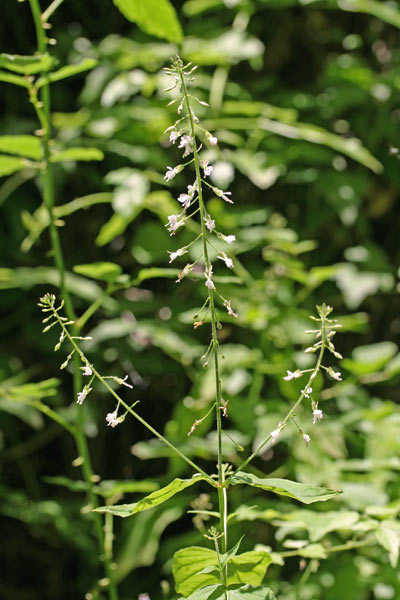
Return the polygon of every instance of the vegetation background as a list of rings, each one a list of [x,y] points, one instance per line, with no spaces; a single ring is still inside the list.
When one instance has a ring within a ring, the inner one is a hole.
[[[98,62],[94,70],[51,85],[55,145],[96,147],[104,153],[103,161],[68,161],[54,165],[56,193],[60,230],[68,274],[67,282],[78,314],[82,314],[107,286],[90,276],[76,266],[106,260],[121,266],[121,290],[103,296],[99,311],[87,322],[85,334],[94,338],[85,348],[100,371],[122,376],[127,372],[135,390],[123,390],[128,403],[140,398],[141,414],[203,465],[216,462],[212,417],[188,439],[187,432],[213,396],[212,374],[198,365],[208,339],[208,329],[192,330],[193,315],[203,301],[204,284],[191,279],[175,285],[177,270],[166,270],[168,253],[187,240],[170,238],[163,225],[189,181],[180,176],[167,186],[162,177],[167,166],[180,161],[163,132],[176,118],[162,89],[168,85],[160,70],[176,52],[199,65],[197,80],[199,94],[211,107],[198,112],[219,138],[221,150],[210,150],[215,184],[231,190],[236,204],[228,210],[221,200],[209,201],[221,229],[237,236],[237,269],[221,282],[239,315],[236,322],[221,312],[224,390],[230,401],[229,432],[247,451],[284,415],[299,390],[282,380],[287,370],[308,364],[301,351],[307,343],[308,316],[322,300],[333,306],[343,328],[336,347],[345,357],[341,364],[343,382],[323,387],[322,378],[316,381],[325,416],[317,431],[304,408],[299,417],[313,439],[308,449],[292,429],[274,450],[259,457],[253,467],[263,472],[344,490],[339,499],[301,515],[295,503],[252,492],[232,492],[234,538],[245,532],[244,549],[260,544],[288,553],[299,539],[338,545],[355,539],[371,519],[387,521],[388,538],[321,559],[287,556],[283,566],[272,565],[265,579],[280,600],[363,600],[400,598],[400,582],[397,561],[400,538],[400,453],[398,386],[400,370],[399,335],[399,222],[398,215],[400,90],[399,3],[368,0],[191,0],[173,3],[185,36],[179,49],[172,23],[168,40],[152,36],[124,18],[112,2],[64,2],[52,18],[53,54],[64,64],[94,57]],[[77,452],[69,436],[36,408],[38,399],[73,421],[75,408],[70,374],[59,370],[60,356],[53,353],[54,340],[42,335],[37,299],[47,291],[57,293],[57,275],[50,255],[46,215],[41,207],[40,184],[33,169],[28,167],[0,180],[1,332],[0,380],[1,438],[1,599],[83,598],[101,578],[91,516],[85,509],[85,484],[73,463]],[[116,521],[115,557],[122,598],[133,599],[146,592],[154,599],[175,597],[170,562],[174,551],[188,544],[203,544],[201,519],[193,524],[189,508],[214,502],[191,488],[168,503],[127,520]],[[85,427],[96,473],[104,480],[130,480],[138,485],[125,502],[190,471],[132,419],[115,429],[106,428],[105,414],[114,408],[111,399],[98,389],[85,403]],[[37,49],[29,5],[8,0],[3,6],[0,27],[1,53],[33,54]],[[38,125],[23,89],[0,82],[0,134],[32,134]],[[234,445],[227,446],[226,460],[238,465],[241,456]],[[317,533],[313,529],[321,511],[329,513]],[[305,560],[312,568],[300,586]],[[82,210],[68,203],[84,197]],[[257,505],[259,524],[248,509]]]

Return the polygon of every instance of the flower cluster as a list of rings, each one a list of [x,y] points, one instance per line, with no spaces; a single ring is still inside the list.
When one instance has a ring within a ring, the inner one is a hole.
[[[205,144],[214,147],[218,144],[218,137],[202,127],[192,107],[194,101],[203,106],[209,106],[206,102],[188,93],[188,85],[194,81],[192,75],[197,68],[190,63],[185,66],[180,58],[176,57],[169,68],[164,69],[166,73],[174,79],[173,83],[166,91],[176,90],[176,96],[168,105],[177,104],[178,119],[175,123],[166,129],[171,144],[177,144],[178,149],[183,151],[182,158],[188,160],[174,167],[168,166],[163,180],[170,182],[179,173],[189,165],[194,163],[195,173],[195,179],[193,183],[187,186],[187,192],[181,193],[177,198],[181,210],[176,214],[169,215],[166,226],[171,236],[176,234],[177,230],[184,225],[199,212],[200,218],[201,233],[189,244],[174,251],[169,251],[169,263],[187,253],[194,242],[202,237],[203,243],[203,252],[193,263],[188,263],[178,276],[177,283],[190,273],[198,262],[203,263],[204,282],[210,294],[217,293],[230,316],[237,317],[236,313],[232,310],[230,301],[222,297],[217,291],[214,279],[213,268],[208,256],[208,247],[213,245],[211,237],[215,235],[218,239],[229,245],[233,244],[236,239],[234,235],[227,235],[216,230],[216,225],[215,221],[206,209],[203,191],[207,188],[215,196],[220,198],[226,202],[232,204],[231,192],[222,190],[209,183],[208,178],[212,176],[214,166],[206,159],[201,156],[203,144],[198,142],[196,138],[201,138]],[[218,257],[228,269],[234,269],[234,260],[223,251],[218,251]]]
[[[310,436],[299,427],[293,417],[295,408],[299,405],[304,398],[310,399],[314,426],[323,419],[323,412],[318,406],[318,402],[312,398],[313,390],[311,385],[317,374],[321,370],[325,370],[330,377],[338,382],[342,381],[341,373],[334,370],[331,366],[327,367],[322,364],[322,359],[326,348],[336,358],[342,359],[342,355],[336,350],[332,340],[337,331],[342,326],[335,320],[327,317],[332,312],[333,308],[324,304],[317,307],[318,317],[310,316],[311,319],[320,323],[319,329],[307,330],[306,333],[315,335],[316,342],[305,350],[306,353],[314,353],[319,352],[318,358],[314,367],[310,369],[297,369],[294,371],[287,370],[287,374],[283,378],[286,382],[303,377],[307,373],[309,374],[307,383],[301,391],[299,398],[285,419],[279,424],[278,428],[269,433],[272,444],[276,442],[282,430],[290,418],[294,421],[307,446],[309,445],[311,440]]]

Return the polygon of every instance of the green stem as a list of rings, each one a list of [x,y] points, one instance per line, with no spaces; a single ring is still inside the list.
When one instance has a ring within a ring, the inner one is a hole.
[[[65,284],[65,267],[61,244],[54,218],[54,209],[55,199],[52,166],[50,160],[51,116],[50,91],[49,84],[45,82],[40,92],[42,105],[37,102],[36,93],[33,86],[34,93],[31,97],[42,126],[44,130],[42,138],[43,168],[42,166],[43,198],[49,214],[51,243],[55,264],[60,276],[60,290],[65,303],[66,311],[69,320],[75,321],[75,315],[72,301]],[[79,407],[76,427],[73,435],[80,455],[82,459],[82,470],[84,478],[88,484],[88,493],[90,504],[96,509],[99,505],[98,500],[93,488],[93,471],[86,439],[84,434],[83,413],[82,407]],[[104,556],[104,539],[102,517],[97,513],[93,513],[95,529],[100,557],[104,557],[104,570],[109,583],[108,591],[110,600],[118,600],[118,594],[113,578],[110,559]],[[47,52],[47,39],[41,18],[41,12],[39,0],[29,0],[36,31],[39,52],[43,53]],[[74,357],[74,393],[75,397],[82,387],[82,379],[79,367],[79,357]]]
[[[321,335],[322,343],[317,362],[311,373],[302,393],[281,423],[281,429],[283,429],[295,412],[297,408],[301,403],[305,396],[305,392],[310,386],[320,368],[325,349],[326,339],[326,327],[325,320],[322,320]],[[239,471],[241,471],[247,464],[253,460],[253,459],[271,439],[271,434],[269,434],[267,438],[263,441],[249,457],[239,465],[233,474],[227,479],[226,484],[228,484],[232,476]]]
[[[216,484],[208,474],[194,463],[168,440],[163,436],[125,402],[112,388],[101,374],[91,365],[91,367],[93,374],[104,386],[110,393],[125,409],[128,412],[140,422],[160,440],[169,447],[184,460],[198,472],[205,477],[205,478],[214,488]],[[81,361],[85,364],[89,364],[91,363],[76,343],[57,313],[53,306],[53,312],[60,326],[68,339],[74,348]]]
[[[226,495],[223,490],[224,484],[224,473],[222,461],[222,425],[221,410],[223,404],[219,372],[218,351],[219,344],[217,336],[217,323],[214,299],[214,293],[213,289],[208,289],[211,314],[212,340],[214,355],[214,360],[216,387],[216,410],[218,453],[217,465],[218,471],[218,497],[221,533],[223,534],[222,541],[222,551],[226,553],[227,543],[227,506]],[[206,224],[205,226],[205,209],[202,191],[202,181],[200,169],[200,162],[196,144],[195,127],[184,76],[180,69],[180,78],[188,115],[193,143],[194,159],[199,201],[201,224],[201,232],[203,243],[203,250],[207,272],[211,267],[211,265],[208,254]]]

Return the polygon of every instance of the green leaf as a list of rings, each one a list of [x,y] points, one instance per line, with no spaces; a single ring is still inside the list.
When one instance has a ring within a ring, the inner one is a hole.
[[[0,56],[0,66],[14,72],[26,75],[36,74],[43,71],[48,71],[57,62],[55,58],[51,56],[47,53],[30,56],[14,55],[3,53]]]
[[[1,81],[27,88],[29,88],[29,84],[27,80],[23,77],[4,71],[0,71],[0,81]]]
[[[67,65],[63,67],[58,70],[51,73],[44,77],[40,77],[35,84],[38,89],[48,82],[54,82],[73,76],[77,74],[94,68],[98,63],[97,59],[90,58],[85,58],[81,63],[77,64]]]
[[[398,350],[397,344],[387,341],[358,347],[353,350],[351,359],[344,359],[342,364],[349,371],[357,375],[362,375],[379,371],[393,358]]]
[[[74,161],[82,161],[103,160],[104,156],[103,152],[97,148],[89,147],[71,147],[73,148],[68,148],[58,153],[51,156],[51,162]]]
[[[233,586],[229,587],[229,596],[230,600],[276,600],[274,593],[268,588],[260,586],[255,587],[250,585],[245,585],[243,586]],[[223,600],[226,598],[224,585],[219,584],[214,585],[210,585],[196,591],[185,600]]]
[[[21,170],[27,166],[26,162],[22,158],[18,158],[5,155],[0,155],[0,177],[9,175],[20,170]]]
[[[205,476],[196,475],[189,479],[185,480],[178,478],[174,479],[171,483],[146,497],[136,503],[111,506],[106,506],[100,507],[95,511],[105,513],[110,513],[122,517],[127,517],[139,512],[151,509],[152,508],[167,501],[171,497],[201,480],[205,480]]]
[[[5,136],[0,136],[0,151],[37,160],[41,160],[41,148],[40,141],[37,137],[29,135],[7,135]]]
[[[306,504],[310,504],[319,501],[325,501],[334,497],[341,492],[321,487],[299,483],[284,479],[272,478],[260,478],[250,473],[238,472],[230,480],[231,485],[244,484],[270,491],[279,495],[288,496]]]
[[[400,28],[400,12],[396,8],[385,2],[373,0],[338,0],[337,4],[339,8],[345,11],[369,14],[396,27]]]
[[[261,129],[292,139],[300,139],[317,144],[325,145],[348,156],[367,167],[376,173],[380,173],[383,168],[381,163],[375,159],[369,151],[362,145],[358,139],[354,138],[347,139],[335,134],[331,133],[320,127],[304,123],[286,123],[264,118],[260,118],[258,122]]]
[[[169,0],[113,0],[114,3],[128,20],[136,23],[145,32],[167,40],[171,42],[181,43],[183,36],[182,31],[173,6]]]
[[[122,268],[118,265],[114,263],[108,262],[96,262],[96,263],[76,265],[73,267],[73,271],[79,274],[84,276],[109,282],[113,282],[118,276],[122,274]]]
[[[338,511],[318,512],[310,510],[297,510],[281,516],[280,518],[288,522],[289,527],[292,529],[293,525],[300,529],[306,529],[309,534],[311,542],[315,542],[321,539],[328,533],[334,531],[351,530],[354,525],[359,521],[359,514],[354,511]]]
[[[400,523],[396,521],[391,521],[387,520],[380,524],[376,532],[378,541],[389,553],[390,562],[392,567],[396,568],[399,559],[400,539]]]
[[[215,550],[194,546],[177,551],[174,556],[173,573],[177,592],[186,595],[190,594],[206,586],[220,581],[218,569],[218,559]],[[266,572],[267,568],[272,561],[271,557],[266,551],[251,551],[228,558],[228,570],[227,581],[228,585],[243,583],[255,585],[261,584]]]

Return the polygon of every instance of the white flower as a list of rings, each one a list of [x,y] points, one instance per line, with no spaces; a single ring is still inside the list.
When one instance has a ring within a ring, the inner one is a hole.
[[[274,444],[276,443],[281,433],[279,429],[278,429],[271,431],[270,434],[273,445]]]
[[[192,185],[188,185],[187,187],[188,191],[188,194],[193,198],[197,190],[197,179]]]
[[[303,438],[307,447],[309,446],[310,442],[311,439],[309,435],[305,433],[303,433]]]
[[[212,280],[212,266],[210,265],[209,269],[204,272],[206,279],[205,286],[210,290],[214,290],[216,289],[214,284]]]
[[[208,137],[208,142],[209,140],[210,145],[215,146],[216,146],[218,142],[218,138],[214,136],[210,135],[210,137]]]
[[[190,205],[192,198],[189,194],[185,194],[183,193],[179,195],[178,200],[182,205],[183,209],[187,209],[191,206]]]
[[[130,384],[126,383],[126,381],[128,377],[128,375],[127,375],[123,378],[125,379],[118,378],[120,377],[115,377],[113,378],[116,383],[120,385],[123,385],[129,388],[133,389],[133,386]]]
[[[170,132],[169,140],[173,145],[179,137],[180,135],[178,131],[174,130]]]
[[[202,160],[201,163],[201,167],[203,168],[204,172],[204,177],[210,176],[213,171],[213,166],[209,165],[209,164],[208,160]]]
[[[168,182],[174,178],[175,176],[179,171],[176,167],[174,168],[167,166],[167,171],[164,176],[164,180]]]
[[[227,310],[229,315],[234,317],[237,318],[238,316],[233,310],[231,307],[231,301],[227,300],[224,300],[224,306]]]
[[[341,373],[339,372],[334,372],[332,368],[329,372],[332,378],[338,381],[342,381]]]
[[[206,215],[204,219],[206,226],[211,233],[214,230],[215,226],[215,220],[211,219],[210,215]]]
[[[170,255],[170,258],[169,263],[172,263],[177,257],[181,256],[187,252],[188,251],[184,248],[181,248],[174,252],[167,251]]]
[[[85,386],[81,392],[79,394],[78,392],[77,403],[81,405],[85,399],[92,390],[92,388]]]
[[[178,279],[174,282],[179,283],[180,283],[183,278],[192,271],[193,267],[193,265],[189,263],[188,263],[181,272],[178,273]]]
[[[222,199],[229,203],[233,204],[233,201],[229,198],[227,197],[231,195],[231,192],[226,192],[221,195]]]
[[[312,393],[312,388],[310,387],[308,387],[303,390],[301,390],[302,394],[304,394],[304,397],[309,398],[311,393]]]
[[[218,255],[217,258],[223,260],[228,268],[231,269],[234,267],[234,264],[232,259],[227,256],[224,252],[221,252],[221,255]]]
[[[309,347],[304,350],[304,353],[311,353],[309,352],[313,353],[316,352],[317,348],[314,346],[310,347]]]
[[[229,244],[231,244],[236,241],[236,239],[235,235],[227,235],[229,236],[224,236],[224,241],[228,243]]]
[[[83,371],[83,376],[88,376],[92,375],[92,371],[91,367],[88,363],[84,366],[86,367],[81,367],[81,368]]]
[[[185,219],[183,218],[179,218],[179,215],[172,215],[168,216],[168,222],[167,227],[172,236],[177,230],[180,227],[185,224]]]
[[[292,371],[287,370],[287,376],[286,376],[282,379],[289,381],[293,379],[296,379],[302,376],[303,374],[298,369],[294,372],[290,372]]]
[[[183,135],[181,138],[178,148],[184,148],[185,150],[183,156],[184,157],[185,157],[190,154],[193,150],[193,142],[192,137],[187,135]]]
[[[323,413],[322,410],[318,409],[314,409],[316,410],[313,410],[313,424],[317,424],[316,423],[321,421],[323,417]]]
[[[109,412],[106,416],[107,425],[113,427],[113,428],[117,426],[120,422],[119,418],[118,417],[118,413],[116,409],[114,412],[110,413]]]

